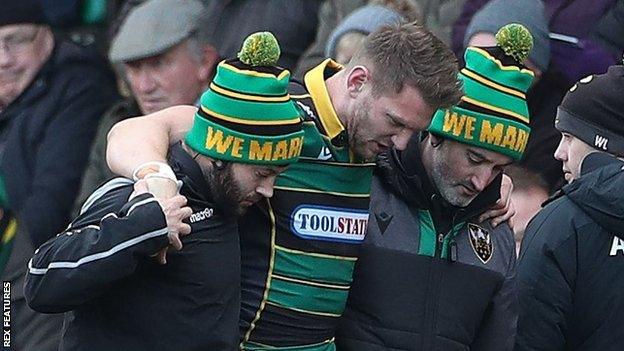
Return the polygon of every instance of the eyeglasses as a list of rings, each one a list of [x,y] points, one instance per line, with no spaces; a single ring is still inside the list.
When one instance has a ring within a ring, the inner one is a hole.
[[[17,33],[11,34],[3,38],[0,38],[0,48],[2,48],[9,53],[14,54],[23,52],[26,49],[32,44],[40,32],[38,27],[34,32],[28,33]]]

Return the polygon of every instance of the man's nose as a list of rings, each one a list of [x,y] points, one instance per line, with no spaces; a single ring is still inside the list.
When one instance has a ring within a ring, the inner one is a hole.
[[[395,148],[399,150],[403,150],[406,148],[409,141],[413,133],[413,130],[406,128],[402,128],[400,132],[392,136],[391,140]]]

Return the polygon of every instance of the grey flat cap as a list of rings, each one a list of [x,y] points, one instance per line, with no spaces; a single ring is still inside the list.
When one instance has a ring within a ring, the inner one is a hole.
[[[114,63],[125,62],[157,55],[178,44],[185,39],[199,27],[201,19],[204,14],[204,8],[201,2],[194,0],[148,0],[131,11],[120,28],[118,33],[112,42],[109,54],[110,61]]]

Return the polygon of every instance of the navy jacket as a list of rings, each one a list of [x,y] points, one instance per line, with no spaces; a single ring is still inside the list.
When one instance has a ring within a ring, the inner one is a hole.
[[[624,301],[622,297],[624,292],[624,178],[623,163],[603,153],[590,154],[583,162],[581,177],[564,187],[559,197],[544,207],[528,225],[520,253],[518,272],[520,311],[516,350],[595,350],[606,351],[624,350]],[[609,165],[603,166],[608,161]]]
[[[188,219],[193,232],[182,239],[184,246],[181,251],[170,250],[166,265],[160,266],[151,255],[168,244],[165,219],[159,206],[151,195],[142,195],[127,201],[133,189],[131,180],[115,178],[98,189],[85,203],[80,216],[63,232],[40,247],[30,262],[25,287],[26,298],[32,308],[40,312],[51,313],[66,312],[60,350],[126,350],[130,351],[155,350],[235,350],[238,344],[238,324],[240,304],[240,252],[236,220],[221,213],[210,200],[209,192],[199,167],[188,154],[177,145],[171,149],[170,162],[179,179],[184,183],[181,193],[186,196],[194,214]]]
[[[21,227],[26,227],[31,242],[35,248],[65,228],[70,221],[70,212],[80,184],[80,180],[88,158],[90,147],[101,116],[117,98],[115,76],[103,60],[97,56],[94,48],[84,48],[69,42],[60,41],[29,87],[0,113],[0,171],[4,177],[8,194],[9,206],[15,214]]]

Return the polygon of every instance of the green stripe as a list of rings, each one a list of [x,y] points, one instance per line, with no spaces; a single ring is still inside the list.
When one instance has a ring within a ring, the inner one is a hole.
[[[276,77],[263,77],[247,75],[235,72],[220,65],[219,64],[214,80],[219,86],[227,87],[230,89],[236,88],[235,91],[251,94],[266,96],[280,96],[285,95],[289,80],[289,75],[285,75],[279,82]]]
[[[207,90],[201,97],[201,105],[206,107],[210,110],[223,115],[233,117],[240,119],[247,120],[249,124],[253,125],[255,121],[279,121],[297,119],[301,117],[297,109],[291,100],[284,102],[262,102],[246,101],[227,97],[219,94],[211,90]]]
[[[299,160],[301,161],[291,165],[287,171],[278,176],[275,186],[299,189],[313,189],[318,191],[343,193],[353,195],[370,195],[373,166],[367,167],[364,166],[358,167],[336,164],[325,164],[321,165],[303,160]]]
[[[418,213],[419,217],[420,231],[420,243],[418,253],[419,255],[423,255],[433,257],[435,256],[436,238],[436,232],[431,215],[428,210],[419,210]]]
[[[454,239],[455,237],[465,225],[465,221],[455,225],[451,231],[451,232],[446,235],[445,236],[442,244],[442,248],[441,257],[444,258],[448,258],[449,252],[450,244]]]
[[[336,351],[336,347],[334,342],[322,342],[309,345],[291,346],[278,347],[265,345],[259,343],[251,342],[243,343],[243,350],[246,351],[311,351]]]
[[[465,94],[471,98],[494,106],[500,108],[514,112],[523,116],[529,118],[528,108],[525,100],[519,98],[502,92],[490,87],[462,74],[460,74],[463,81]]]
[[[275,303],[284,307],[321,313],[329,313],[339,315],[343,313],[348,294],[348,290],[339,290],[305,285],[281,280],[274,278],[272,279],[268,297],[268,301]]]
[[[312,256],[304,254],[283,251],[278,248],[275,253],[274,267],[273,272],[276,274],[304,280],[346,286],[350,285],[355,264],[355,260],[348,260],[336,258]]]
[[[494,62],[480,53],[469,48],[465,52],[465,58],[466,66],[469,70],[479,72],[479,74],[501,85],[509,87],[521,91],[526,92],[532,83],[533,78],[530,74],[513,69],[507,70],[501,70],[499,66]]]

